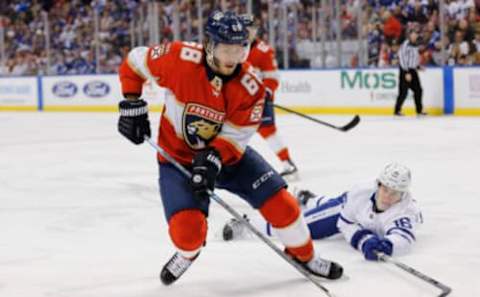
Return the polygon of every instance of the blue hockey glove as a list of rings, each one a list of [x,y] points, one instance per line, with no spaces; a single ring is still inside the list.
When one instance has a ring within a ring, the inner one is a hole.
[[[193,160],[192,171],[192,176],[190,182],[195,197],[201,200],[209,198],[208,190],[212,191],[214,190],[215,182],[216,178],[222,167],[221,157],[217,150],[213,148],[208,149],[197,153]]]
[[[374,235],[373,235],[362,244],[361,248],[362,252],[364,255],[365,259],[373,261],[377,261],[378,259],[376,252],[382,252],[382,247],[381,240],[378,236]]]
[[[151,137],[150,123],[148,119],[148,106],[146,101],[142,100],[123,100],[119,103],[120,117],[118,123],[118,131],[124,136],[135,144],[139,144],[143,143],[145,135]]]
[[[393,243],[389,240],[384,238],[384,239],[381,240],[378,247],[378,251],[385,254],[386,255],[391,256],[393,252]]]

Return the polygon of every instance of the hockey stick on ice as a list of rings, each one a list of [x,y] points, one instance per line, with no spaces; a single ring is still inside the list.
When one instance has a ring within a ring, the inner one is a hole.
[[[403,263],[396,261],[390,257],[382,253],[377,253],[378,258],[382,261],[388,263],[392,264],[407,272],[416,277],[417,277],[430,284],[441,290],[441,294],[437,296],[440,297],[444,297],[450,294],[452,290],[451,289],[451,288],[440,282],[428,276],[409,266]]]
[[[323,291],[327,296],[332,297],[334,296],[326,287],[321,284],[308,272],[299,264],[292,259],[288,256],[281,250],[269,239],[246,220],[234,209],[221,198],[212,191],[208,191],[210,198],[217,202],[219,204],[228,212],[234,217],[241,222],[253,233],[261,240],[266,244],[276,253],[287,262],[295,268],[309,280],[315,285]],[[173,165],[187,177],[190,178],[192,174],[179,163],[174,159],[164,150],[153,141],[149,137],[145,136],[145,140],[161,155]]]
[[[336,126],[332,124],[315,118],[286,107],[277,104],[273,104],[275,108],[277,108],[299,116],[315,122],[328,127],[341,131],[345,132],[350,130],[356,126],[357,126],[360,121],[360,119],[359,115],[355,115],[350,122],[343,126]]]

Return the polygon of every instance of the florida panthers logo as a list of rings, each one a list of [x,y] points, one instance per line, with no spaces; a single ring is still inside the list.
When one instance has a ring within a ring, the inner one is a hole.
[[[196,150],[205,148],[209,142],[219,133],[225,117],[225,113],[217,111],[207,107],[197,104],[188,104],[185,108],[183,120],[183,131],[184,137],[189,147]]]

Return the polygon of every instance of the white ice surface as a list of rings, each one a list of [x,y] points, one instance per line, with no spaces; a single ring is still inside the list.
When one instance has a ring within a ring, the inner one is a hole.
[[[0,297],[130,297],[243,296],[273,297],[292,296],[323,296],[321,291],[312,285],[258,240],[247,240],[231,243],[222,242],[219,238],[220,229],[229,216],[223,209],[213,203],[210,211],[208,244],[190,270],[173,286],[163,287],[158,279],[158,271],[174,251],[169,239],[157,188],[157,170],[154,151],[147,145],[133,146],[116,132],[117,114],[61,113],[0,113]],[[341,133],[294,116],[280,116],[278,120],[281,133],[301,171],[301,185],[319,193],[335,196],[357,182],[375,177],[384,164],[394,160],[405,163],[414,171],[412,191],[423,211],[425,223],[418,233],[416,246],[411,254],[398,259],[454,288],[451,296],[473,297],[480,296],[480,194],[480,118],[443,117],[394,119],[390,117],[363,117],[359,126],[348,133]],[[390,296],[436,296],[438,290],[389,265],[367,262],[340,237],[314,243],[317,249],[324,257],[334,259],[343,265],[348,278],[334,282],[324,282],[337,296],[350,297]],[[241,212],[251,210],[244,202],[223,192],[218,192],[224,199]],[[277,162],[262,140],[255,137],[251,143],[278,167]],[[337,124],[345,123],[350,117],[322,117]],[[158,121],[158,114],[152,114],[154,127]]]

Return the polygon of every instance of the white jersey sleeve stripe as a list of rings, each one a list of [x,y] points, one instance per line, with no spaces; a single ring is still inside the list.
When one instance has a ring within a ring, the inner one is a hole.
[[[235,126],[229,123],[230,122],[225,122],[218,136],[223,138],[236,146],[240,151],[244,151],[246,148],[252,134],[254,134],[257,130],[257,126],[241,127]]]
[[[274,79],[278,80],[280,76],[278,71],[263,71],[262,74],[263,75],[262,78],[265,79],[265,78]]]
[[[139,75],[143,78],[146,79],[152,79],[152,76],[149,70],[147,65],[147,61],[148,47],[137,47],[130,51],[128,55],[128,65]]]
[[[392,242],[393,246],[393,254],[391,255],[395,256],[404,255],[410,251],[413,245],[413,242],[408,240],[406,236],[403,236],[399,233],[395,232],[385,237],[388,239]]]
[[[400,231],[405,234],[409,236],[409,237],[415,241],[416,239],[413,233],[410,231],[404,228],[396,227],[392,227],[394,228],[390,228],[386,233],[386,235],[388,235],[394,233],[398,233],[398,231]]]
[[[348,224],[355,224],[355,223],[345,218],[344,216],[340,215],[339,218],[344,222]]]
[[[178,101],[175,96],[171,91],[167,89],[165,96],[165,112],[164,116],[168,118],[175,129],[175,133],[183,139],[182,123],[185,105]]]
[[[403,234],[402,233],[393,231],[394,232],[389,233],[389,235],[396,235],[400,236],[406,240],[410,243],[413,243],[411,239]]]

